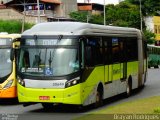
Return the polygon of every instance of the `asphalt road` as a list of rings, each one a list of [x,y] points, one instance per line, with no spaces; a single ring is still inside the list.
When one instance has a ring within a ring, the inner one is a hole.
[[[160,69],[149,69],[148,72],[148,78],[144,88],[140,90],[133,93],[129,98],[125,98],[124,96],[118,96],[105,101],[105,105],[97,109],[92,109],[94,108],[90,107],[85,108],[85,110],[80,111],[76,108],[71,106],[58,106],[61,108],[56,108],[52,111],[48,111],[44,110],[41,104],[37,104],[26,107],[24,107],[20,104],[16,103],[15,104],[11,104],[11,101],[5,101],[0,100],[0,119],[3,119],[8,118],[8,120],[70,120],[76,118],[85,114],[89,114],[91,112],[105,108],[109,106],[111,106],[125,102],[148,97],[153,96],[159,96],[160,94]]]

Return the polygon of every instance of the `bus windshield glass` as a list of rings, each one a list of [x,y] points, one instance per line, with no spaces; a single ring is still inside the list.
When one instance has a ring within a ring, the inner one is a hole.
[[[18,69],[22,74],[32,76],[62,76],[70,74],[78,71],[80,69],[79,68],[78,47],[76,46],[78,46],[75,39],[63,39],[59,40],[55,39],[35,39],[37,40],[31,39],[24,39],[25,43],[23,44],[22,45],[20,53],[19,69]]]
[[[8,39],[0,38],[0,58],[1,56],[0,65],[0,78],[4,77],[9,74],[11,73],[12,63],[10,59],[11,45],[11,39]]]

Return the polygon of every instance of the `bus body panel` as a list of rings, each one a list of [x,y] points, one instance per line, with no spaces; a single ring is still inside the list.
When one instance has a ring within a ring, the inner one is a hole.
[[[16,62],[15,58],[16,60],[15,56],[16,57],[14,54],[14,59],[11,64],[11,72],[9,76],[4,80],[2,81],[5,81],[0,84],[0,98],[16,98],[17,96],[17,88],[16,73]],[[0,34],[0,39],[11,39],[11,44],[10,49],[13,49],[11,48],[17,49],[17,48],[20,44],[16,40],[20,38],[22,36],[19,34]],[[0,50],[2,46],[3,50],[4,49],[3,45],[0,45]],[[12,83],[6,88],[5,88],[9,83],[10,82]],[[10,56],[7,58],[10,59]]]
[[[42,102],[55,103],[72,104],[82,104],[81,101],[80,96],[81,98],[80,89],[80,84],[64,89],[39,89],[25,88],[22,86],[18,84],[18,96],[19,102]]]
[[[84,77],[85,75],[87,73],[90,73],[86,71],[90,71],[89,69],[90,69],[92,69],[92,71],[88,76],[88,78],[84,78],[86,79],[85,80],[82,84],[82,99],[83,105],[86,105],[91,104],[95,102],[95,97],[98,83],[101,83],[99,82],[103,83],[104,81],[104,66],[98,66],[94,68],[88,68],[88,69],[88,70],[85,71],[86,73],[84,73]],[[81,76],[83,77],[83,75]],[[83,79],[85,79],[83,78],[81,78]]]
[[[138,62],[128,62],[127,65],[127,79],[124,81],[122,81],[120,80],[122,72],[123,72],[122,68],[120,68],[121,64],[110,65],[106,65],[105,68],[108,68],[104,70],[104,68],[103,66],[99,67],[95,67],[91,74],[89,75],[88,79],[85,80],[87,81],[82,84],[82,87],[84,90],[83,94],[84,98],[82,101],[84,101],[84,104],[82,105],[86,105],[91,104],[95,102],[95,99],[97,87],[99,83],[103,83],[104,89],[104,93],[103,97],[104,99],[107,98],[123,93],[126,91],[127,81],[127,80],[131,74],[132,78],[132,89],[138,88],[138,76],[137,72],[138,68]],[[102,81],[104,81],[104,77],[105,75],[107,79],[110,75],[110,80],[105,83]],[[106,71],[108,73],[109,70],[109,74],[107,77],[106,75],[108,74],[104,74],[103,70],[104,71]],[[114,75],[113,73],[114,71]],[[97,68],[99,69],[96,69]]]
[[[0,90],[0,98],[13,98],[17,97],[17,88],[18,87],[14,86],[12,87],[11,87],[7,89]]]

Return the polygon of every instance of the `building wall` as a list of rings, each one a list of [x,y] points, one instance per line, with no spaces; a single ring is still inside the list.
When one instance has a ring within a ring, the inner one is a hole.
[[[22,13],[18,12],[15,10],[11,8],[6,8],[8,9],[0,9],[0,19],[3,20],[17,20],[22,21],[24,19],[24,15]],[[33,16],[25,16],[25,22],[30,23],[37,23],[38,20],[37,17]],[[47,21],[48,20],[44,17],[41,17],[41,22]]]
[[[77,11],[77,1],[75,0],[59,0],[61,4],[55,4],[55,9],[53,10],[42,10],[46,12],[42,15],[41,16],[41,22],[47,21],[47,17],[65,17],[69,18],[69,13],[73,11]],[[15,19],[18,20],[22,20],[24,18],[23,13],[17,11],[15,7],[15,9],[10,8],[12,9],[0,9],[0,17],[1,15],[0,19],[7,20]],[[36,15],[28,14],[27,13],[29,11],[26,11],[26,13],[25,21],[31,23],[37,23],[37,13]],[[12,0],[3,0],[3,2],[6,3],[10,1],[14,1]],[[32,11],[34,12],[37,10]],[[0,0],[1,2],[2,0]]]
[[[77,0],[61,0],[61,17],[69,17],[69,13],[73,11],[77,11],[78,7],[77,9]]]
[[[145,17],[144,21],[145,19],[145,24],[147,28],[147,29],[156,34],[156,40],[160,40],[160,16],[147,16],[149,17]]]
[[[148,30],[154,33],[154,28],[153,17],[152,16],[148,16],[144,18],[145,24],[147,28],[147,30]]]
[[[153,18],[154,28],[154,32],[156,35],[156,40],[160,40],[160,16],[154,16]]]

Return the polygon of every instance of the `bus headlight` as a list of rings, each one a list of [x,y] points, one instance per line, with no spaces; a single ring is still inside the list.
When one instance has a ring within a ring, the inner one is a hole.
[[[3,89],[7,89],[7,88],[11,87],[11,86],[13,82],[13,80],[9,80],[5,86],[4,85]]]
[[[80,82],[80,78],[78,77],[76,78],[75,78],[66,82],[65,88],[73,86],[79,83]]]
[[[18,83],[23,86],[25,86],[25,84],[24,80],[19,77],[18,78]]]

